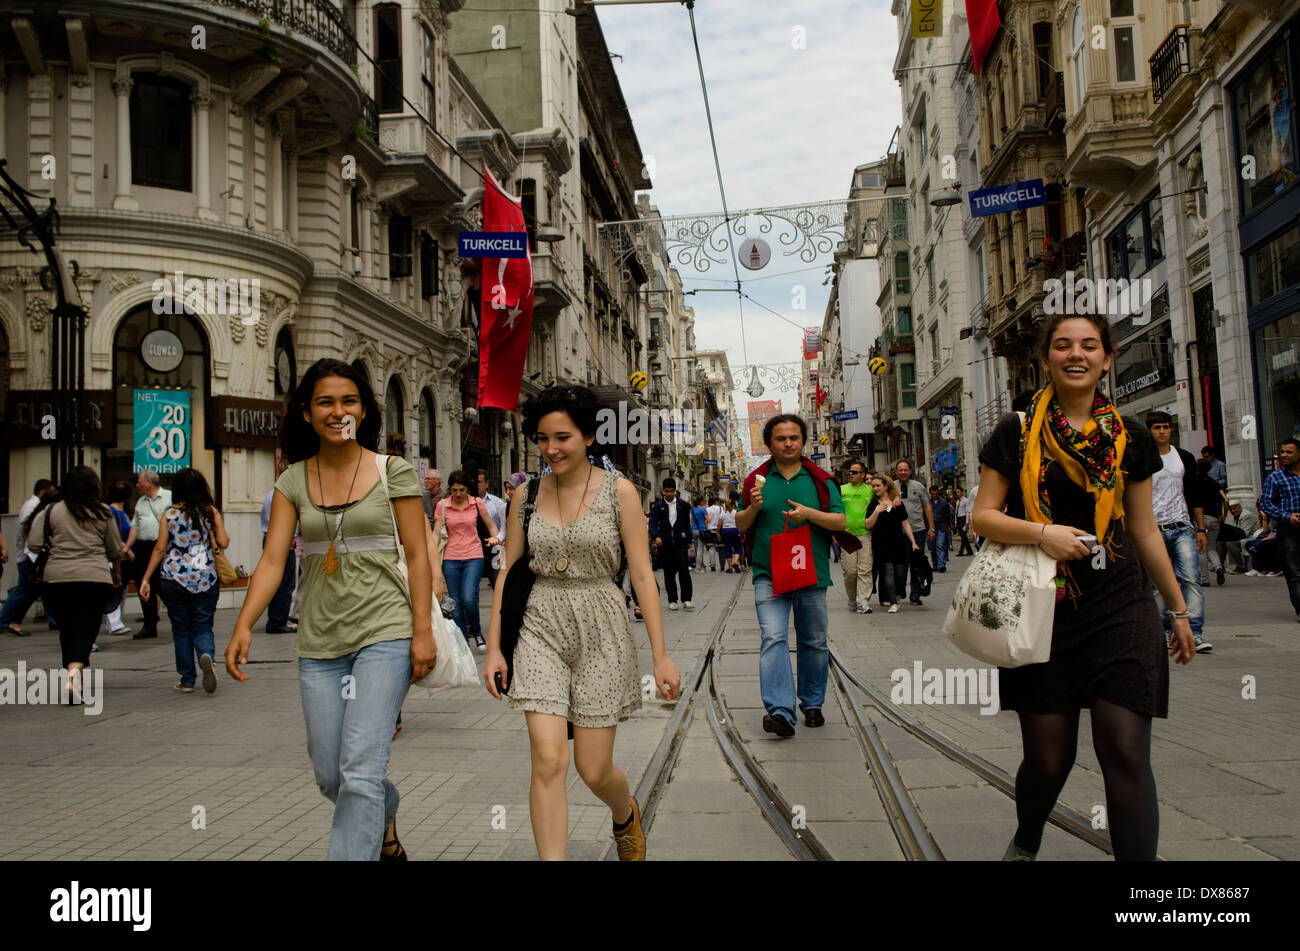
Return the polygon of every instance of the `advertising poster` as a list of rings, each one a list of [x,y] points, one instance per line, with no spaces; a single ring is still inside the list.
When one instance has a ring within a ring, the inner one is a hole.
[[[767,421],[773,417],[781,414],[781,401],[750,401],[747,405],[751,443],[751,454],[758,457],[771,454],[762,439],[763,429]]]
[[[190,393],[186,390],[138,389],[134,391],[133,426],[133,472],[151,468],[162,474],[174,473],[191,465],[190,438]]]

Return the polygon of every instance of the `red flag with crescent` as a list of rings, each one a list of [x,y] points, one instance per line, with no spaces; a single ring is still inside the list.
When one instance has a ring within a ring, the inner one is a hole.
[[[520,389],[527,356],[533,315],[534,288],[530,257],[519,258],[483,258],[479,354],[478,407],[498,407],[511,412],[518,407]],[[489,172],[484,172],[483,231],[526,231],[521,201],[506,194]]]

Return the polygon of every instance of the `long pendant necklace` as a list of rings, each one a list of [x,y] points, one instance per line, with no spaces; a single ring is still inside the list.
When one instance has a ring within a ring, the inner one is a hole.
[[[564,526],[562,508],[560,498],[558,475],[556,479],[557,509],[561,514],[561,537],[563,552],[555,561],[554,568],[557,573],[562,574],[566,571],[569,565],[569,560],[567,556],[567,530],[579,521],[578,514],[581,510],[589,487],[592,471],[595,467],[589,465],[589,470],[583,493],[579,498],[579,504],[575,512],[575,520],[571,526]]]
[[[341,531],[344,518],[346,514],[346,510],[339,513],[334,533],[330,538],[329,547],[322,560],[322,570],[328,576],[335,575],[341,564],[335,546],[335,541],[341,538]],[[357,462],[344,505],[351,497],[364,451],[360,451]],[[319,456],[317,456],[317,473],[322,509],[326,509],[323,485],[320,469]],[[328,520],[322,510],[322,515],[327,535],[329,536]]]

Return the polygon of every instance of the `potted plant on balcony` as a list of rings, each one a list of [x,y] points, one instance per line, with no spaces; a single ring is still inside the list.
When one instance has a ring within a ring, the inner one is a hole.
[[[1057,238],[1049,236],[1044,242],[1043,249],[1041,255],[1042,260],[1048,263],[1052,262],[1058,257],[1061,252],[1061,241]]]

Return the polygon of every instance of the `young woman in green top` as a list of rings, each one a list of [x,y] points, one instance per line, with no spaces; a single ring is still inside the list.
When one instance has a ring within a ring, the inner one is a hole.
[[[306,553],[296,645],[309,754],[321,792],[336,804],[328,854],[330,860],[405,860],[394,823],[400,796],[386,775],[394,723],[410,683],[427,675],[436,661],[430,611],[433,579],[426,546],[426,524],[415,469],[403,459],[376,454],[383,417],[366,376],[347,363],[326,358],[311,366],[288,402],[280,440],[291,465],[276,483],[265,546],[224,657],[231,678],[244,682],[252,629],[277,590],[296,525],[300,524]],[[397,545],[402,543],[409,569],[409,583],[400,575]]]

